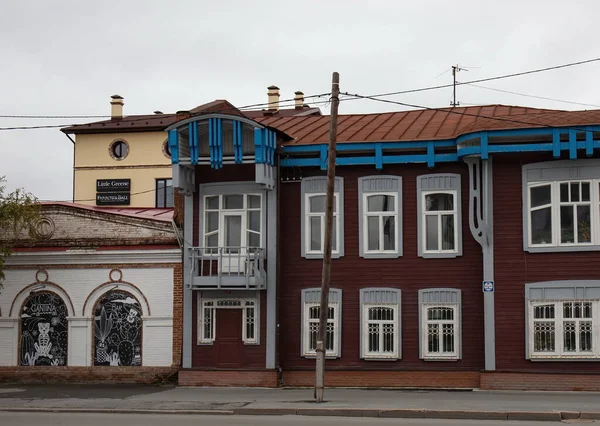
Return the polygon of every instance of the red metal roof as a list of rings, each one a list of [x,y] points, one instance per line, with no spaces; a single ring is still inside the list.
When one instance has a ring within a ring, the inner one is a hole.
[[[103,207],[87,205],[77,203],[54,201],[46,201],[39,203],[44,206],[60,206],[98,212],[117,215],[166,222],[171,222],[173,218],[174,210],[173,208],[135,208]]]
[[[373,114],[358,114],[340,115],[338,122],[338,142],[415,141],[452,139],[466,132],[470,125],[478,131],[478,124],[482,119],[489,128],[504,128],[512,120],[524,122],[528,121],[525,117],[538,117],[565,112],[561,111],[501,105],[462,107],[418,110]],[[300,145],[328,143],[330,116],[310,116],[308,117],[275,117],[257,118],[256,122],[278,129],[294,139],[284,145]],[[583,115],[584,111],[574,111],[573,116]],[[494,120],[493,117],[503,117],[505,120]],[[596,122],[600,124],[600,117]]]

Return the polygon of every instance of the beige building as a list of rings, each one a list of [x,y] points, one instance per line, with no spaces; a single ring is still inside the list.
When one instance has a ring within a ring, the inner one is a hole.
[[[167,114],[157,111],[150,115],[139,115],[123,116],[124,100],[120,95],[112,95],[111,100],[111,118],[108,120],[73,126],[61,129],[74,143],[73,202],[89,205],[146,208],[161,208],[173,206],[173,200],[171,156],[168,145],[165,129],[176,121],[176,114]],[[301,115],[321,115],[320,109],[305,104],[303,92],[295,92],[294,105],[289,108],[279,108],[279,87],[272,86],[268,88],[268,108],[260,110],[243,111],[243,115],[254,119],[262,117],[287,117]],[[231,111],[234,107],[225,101],[215,101],[195,107],[188,112],[192,115]]]
[[[123,117],[124,99],[115,94],[111,99],[111,120],[69,127],[61,130],[68,135],[74,134],[74,161],[73,202],[90,205],[142,207],[173,207],[173,194],[171,182],[171,168],[170,153],[166,142],[167,136],[163,129],[174,121],[174,114],[163,114],[158,111],[151,115]]]

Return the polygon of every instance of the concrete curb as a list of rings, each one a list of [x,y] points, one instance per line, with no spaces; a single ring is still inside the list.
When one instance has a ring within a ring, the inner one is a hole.
[[[137,409],[77,408],[62,408],[58,407],[40,408],[14,407],[0,407],[0,412],[32,412],[67,413],[82,413],[139,414],[204,415],[279,415],[357,417],[405,418],[440,419],[487,420],[508,420],[553,421],[580,419],[600,419],[600,412],[554,411],[526,412],[522,411],[492,411],[456,410],[399,409],[306,408],[257,408],[245,407],[228,410],[160,409]]]

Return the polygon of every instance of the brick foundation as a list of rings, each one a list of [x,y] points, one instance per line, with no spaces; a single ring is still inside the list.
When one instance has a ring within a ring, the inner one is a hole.
[[[541,373],[523,373],[501,372],[483,372],[481,375],[481,389],[486,390],[519,390],[542,391],[600,391],[600,374],[563,374]]]
[[[414,371],[360,371],[327,371],[325,375],[325,386],[330,387],[384,387],[407,388],[478,388],[480,373],[471,371],[467,372]],[[314,386],[315,376],[314,371],[283,371],[283,385],[293,387],[307,387]]]
[[[135,384],[157,384],[176,380],[177,368],[173,367],[66,367],[54,366],[50,367],[38,366],[34,367],[0,367],[0,383],[36,384],[51,383],[65,383],[74,384],[78,383],[95,384],[130,383]]]
[[[278,386],[277,376],[277,372],[273,370],[261,370],[251,371],[239,370],[235,371],[227,370],[203,370],[181,369],[178,376],[178,386],[209,386],[232,387],[265,387],[274,388]]]

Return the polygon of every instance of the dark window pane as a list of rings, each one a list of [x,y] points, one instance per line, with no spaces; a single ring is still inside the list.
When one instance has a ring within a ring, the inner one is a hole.
[[[571,201],[577,202],[580,201],[579,187],[579,183],[577,182],[575,183],[571,183],[571,193],[570,195]]]
[[[578,242],[583,243],[587,243],[591,242],[591,230],[590,223],[591,225],[590,212],[590,205],[578,205],[577,208],[578,239]]]
[[[321,240],[321,217],[310,217],[310,223],[309,221],[310,231],[310,250],[318,251],[322,251]]]
[[[378,216],[373,217],[367,217],[367,228],[368,246],[368,250],[379,250],[379,226],[380,220]]]
[[[248,214],[247,221],[247,227],[248,229],[256,232],[260,232],[260,227],[261,215],[260,211],[248,211],[247,216]]]
[[[219,213],[217,212],[206,212],[205,232],[209,233],[218,230],[219,222]]]
[[[219,209],[219,196],[212,196],[206,198],[206,209],[210,209],[215,210]]]
[[[561,243],[571,243],[575,242],[574,229],[573,206],[569,205],[570,206],[562,206],[560,209],[561,235]]]
[[[318,196],[313,196],[309,198],[309,205],[310,203],[309,211],[313,213],[323,213],[325,212],[326,204],[326,198],[323,194]]]
[[[384,250],[396,250],[395,243],[395,217],[391,216],[383,217],[384,246]]]
[[[224,209],[242,209],[243,207],[243,195],[226,195],[222,198],[224,198]]]
[[[248,208],[260,208],[260,196],[254,195],[248,195]]]
[[[551,202],[551,185],[545,185],[543,186],[539,186],[530,188],[530,197],[531,207],[536,207],[552,203]]]
[[[590,184],[589,182],[585,182],[581,184],[581,200],[584,201],[590,201]]]
[[[367,198],[368,206],[368,212],[376,212],[393,211],[395,210],[394,201],[394,197],[386,195],[372,195]]]
[[[455,246],[454,215],[442,215],[441,219],[442,221],[442,250],[454,250]]]
[[[426,195],[425,203],[425,207],[426,211],[442,211],[453,210],[454,206],[454,198],[453,194],[445,194],[442,193],[438,194],[432,194]]]
[[[438,250],[438,216],[426,216],[426,250]]]
[[[552,243],[552,232],[551,209],[552,208],[549,207],[531,212],[531,236],[532,244],[548,244]]]
[[[567,183],[561,183],[560,186],[560,201],[563,202],[568,202],[569,200],[569,184]],[[532,207],[533,205],[533,200],[532,202]]]

